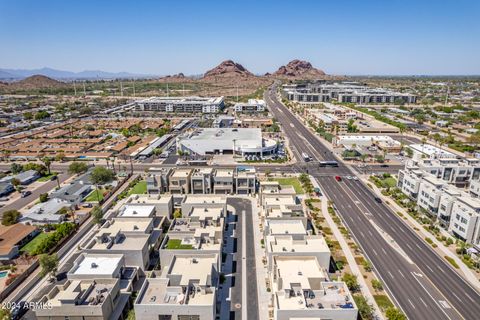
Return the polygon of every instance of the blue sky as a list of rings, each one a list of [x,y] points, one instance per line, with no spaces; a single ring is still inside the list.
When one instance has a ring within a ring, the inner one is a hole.
[[[34,68],[47,67],[75,71],[99,69],[106,71],[123,71],[154,74],[170,74],[174,73],[199,74],[226,59],[233,59],[255,73],[271,72],[294,58],[304,59],[331,74],[480,74],[480,1],[448,0],[323,1],[272,1],[268,0],[248,1],[89,1],[48,1],[0,0],[0,68]]]

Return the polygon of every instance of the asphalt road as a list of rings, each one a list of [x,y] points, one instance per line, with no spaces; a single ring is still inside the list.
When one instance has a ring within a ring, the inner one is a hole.
[[[338,182],[330,175],[354,175],[350,169],[341,163],[317,137],[296,118],[284,105],[280,103],[271,90],[268,90],[265,98],[270,109],[282,126],[285,133],[294,147],[294,152],[300,160],[301,152],[306,152],[316,160],[332,160],[339,161],[339,168],[320,168],[305,164],[306,170],[317,179],[324,192],[334,203],[341,217],[375,268],[395,302],[410,319],[480,319],[480,296],[443,258],[436,254],[426,242],[415,234],[406,223],[387,207],[374,201],[374,194],[361,181],[345,180]]]
[[[57,181],[49,181],[32,191],[32,194],[24,198],[20,198],[8,205],[0,209],[0,218],[3,214],[3,212],[10,210],[18,210],[22,208],[33,201],[39,198],[40,194],[48,192],[57,186]],[[64,173],[58,175],[59,182],[61,183],[68,179],[72,175]]]
[[[256,262],[254,248],[254,240],[252,214],[252,203],[250,200],[241,198],[234,198],[228,197],[227,204],[235,208],[238,217],[236,230],[237,240],[237,272],[235,278],[235,285],[232,289],[232,306],[234,310],[239,311],[235,307],[235,301],[240,301],[238,297],[242,297],[242,277],[246,277],[247,281],[246,294],[247,301],[242,301],[242,305],[247,305],[247,310],[246,319],[251,320],[259,320],[258,309],[258,300],[257,281]],[[240,259],[243,248],[242,241],[243,228],[245,228],[246,242],[246,270],[242,270],[242,262]],[[235,319],[242,319],[240,312],[236,312]],[[246,225],[243,225],[242,218],[243,213],[245,216],[245,221]],[[242,308],[242,313],[244,309]]]

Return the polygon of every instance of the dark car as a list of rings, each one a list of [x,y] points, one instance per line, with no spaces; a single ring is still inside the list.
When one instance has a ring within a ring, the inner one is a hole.
[[[28,304],[26,301],[22,301],[17,304],[11,309],[11,319],[13,320],[17,320],[22,318],[22,316],[26,314],[29,308],[28,309]]]
[[[387,168],[390,166],[387,164],[383,164],[379,166],[383,168]]]
[[[58,176],[57,178],[57,175],[53,175],[50,179],[50,181],[54,181],[57,180]]]
[[[22,191],[21,197],[24,198],[32,194],[32,192],[30,191],[24,191],[23,193]]]
[[[379,197],[375,197],[374,200],[378,203],[382,203],[382,201]]]

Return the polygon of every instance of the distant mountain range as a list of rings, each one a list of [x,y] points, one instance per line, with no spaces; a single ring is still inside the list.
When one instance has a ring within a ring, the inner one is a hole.
[[[158,77],[154,75],[138,74],[123,72],[116,73],[97,70],[87,70],[80,72],[75,72],[60,70],[50,68],[32,69],[4,69],[0,68],[0,80],[20,80],[35,75],[41,75],[56,79],[65,80],[84,79],[109,79],[132,78],[143,78]]]

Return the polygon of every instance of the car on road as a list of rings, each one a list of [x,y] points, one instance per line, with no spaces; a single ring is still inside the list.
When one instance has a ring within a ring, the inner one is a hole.
[[[21,194],[21,198],[24,198],[32,194],[32,192],[30,191],[23,191]]]
[[[336,181],[341,181],[342,180],[340,176],[335,176]]]
[[[352,176],[346,176],[347,181],[348,180],[351,180],[352,178]]]
[[[383,168],[387,168],[390,166],[387,164],[383,164],[379,166]]]
[[[0,202],[6,202],[10,200],[10,198],[6,197],[1,197],[0,200]]]
[[[358,181],[359,180],[357,176],[353,176],[353,180]]]
[[[20,301],[19,303],[14,305],[14,306],[11,310],[11,318],[12,320],[16,320],[20,319],[26,314],[29,309],[28,307],[28,303],[25,301]]]
[[[379,197],[375,197],[374,200],[378,203],[382,203],[382,201]]]

